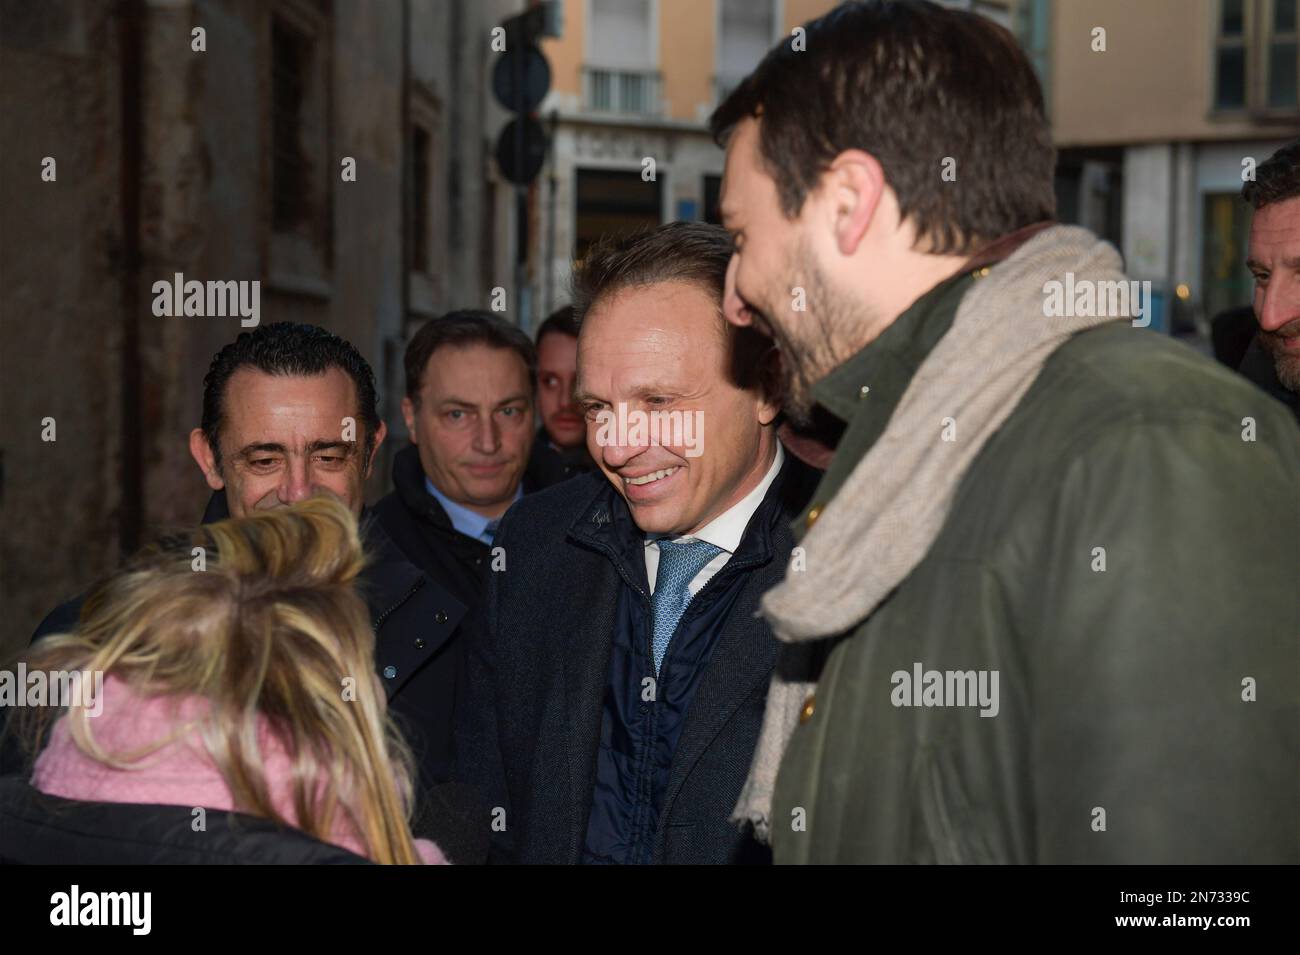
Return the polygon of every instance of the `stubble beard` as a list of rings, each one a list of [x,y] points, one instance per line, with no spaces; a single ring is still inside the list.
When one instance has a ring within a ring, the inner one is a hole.
[[[833,293],[805,246],[797,246],[790,281],[784,284],[787,302],[785,323],[766,313],[759,313],[755,324],[775,341],[780,353],[784,392],[783,411],[796,427],[812,424],[812,409],[816,402],[813,393],[813,386],[854,355],[862,346],[856,343],[865,318],[847,297]],[[795,312],[789,289],[804,288],[806,311]]]
[[[1259,332],[1259,340],[1261,345],[1273,359],[1277,378],[1284,388],[1293,392],[1300,392],[1300,356],[1285,351],[1284,340],[1300,338],[1300,318],[1290,322],[1273,332]]]

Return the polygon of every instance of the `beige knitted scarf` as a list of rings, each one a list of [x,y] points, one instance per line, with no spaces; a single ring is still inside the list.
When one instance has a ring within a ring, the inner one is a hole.
[[[1061,282],[1061,295],[1087,287],[1080,283],[1127,282],[1118,251],[1083,228],[1057,225],[1044,229],[978,279],[961,300],[950,329],[922,363],[883,432],[801,542],[803,570],[793,570],[763,598],[763,611],[784,647],[771,683],[758,746],[732,821],[751,821],[760,840],[769,841],[773,792],[780,763],[803,704],[812,689],[816,641],[846,633],[866,619],[924,558],[948,515],[954,494],[972,461],[1029,389],[1049,355],[1073,334],[1123,316],[1047,316],[1052,281]],[[1105,311],[1108,296],[1093,297],[1097,311]]]

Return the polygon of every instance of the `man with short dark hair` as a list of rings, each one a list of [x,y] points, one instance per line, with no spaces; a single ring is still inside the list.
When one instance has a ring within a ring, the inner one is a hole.
[[[450,817],[456,810],[442,800],[455,797],[445,788],[434,798],[434,789],[448,778],[451,760],[455,685],[460,665],[458,628],[466,608],[450,592],[428,578],[405,557],[364,505],[364,485],[387,431],[376,407],[375,380],[369,364],[349,342],[317,326],[274,322],[243,333],[215,355],[204,381],[202,421],[189,435],[190,451],[213,492],[203,522],[290,505],[320,493],[337,498],[359,516],[370,561],[360,580],[375,631],[376,668],[394,714],[417,759],[419,794],[417,829],[449,842],[448,852],[467,862],[477,859],[477,847],[463,849],[466,830]],[[38,627],[35,638],[74,629],[80,612],[80,597],[54,610]]]
[[[804,562],[764,597],[763,612],[786,647],[737,819],[770,834],[777,863],[978,862],[1300,862],[1295,826],[1300,790],[1300,627],[1295,596],[1300,520],[1300,433],[1284,408],[1197,353],[1149,330],[1150,294],[1124,276],[1118,252],[1083,229],[1054,224],[1051,137],[1035,72],[1010,33],[983,16],[914,0],[846,4],[805,25],[801,43],[778,45],[717,109],[711,125],[727,151],[720,209],[734,243],[723,313],[735,326],[767,329],[781,347],[790,414],[807,420],[818,407],[844,424],[824,478],[796,526]],[[1261,324],[1282,330],[1287,315],[1271,290],[1262,297]]]
[[[595,464],[586,448],[586,428],[583,416],[573,397],[577,371],[578,329],[571,304],[556,310],[539,326],[536,336],[538,359],[538,409],[541,422],[534,453],[535,475],[539,487],[545,487],[594,468]]]
[[[501,516],[523,495],[534,441],[536,353],[530,338],[515,326],[484,310],[458,310],[428,322],[412,337],[405,354],[405,391],[401,409],[412,443],[394,456],[393,489],[375,508],[386,529],[410,559],[472,609],[480,603],[485,575],[489,572],[493,541]]]
[[[1256,280],[1253,307],[1258,330],[1239,367],[1241,373],[1288,406],[1300,422],[1300,138],[1280,149],[1256,168],[1255,178],[1243,185],[1242,196],[1253,208],[1247,265]]]
[[[506,514],[498,535],[508,563],[489,579],[481,630],[471,645],[456,777],[479,788],[497,859],[527,863],[727,863],[765,860],[765,850],[726,819],[743,783],[778,645],[755,612],[761,594],[782,575],[793,542],[786,522],[803,504],[814,473],[783,452],[775,435],[780,406],[769,369],[770,340],[724,323],[719,310],[730,249],[722,230],[702,224],[674,223],[643,234],[605,240],[590,251],[576,277],[579,342],[577,399],[587,415],[587,445],[600,468],[525,498]]]
[[[214,509],[240,518],[254,510],[286,506],[322,492],[341,499],[354,513],[361,514],[365,482],[387,430],[377,411],[374,378],[370,367],[351,344],[319,327],[277,322],[242,335],[216,354],[205,378],[201,424],[189,434],[189,450],[217,497]]]

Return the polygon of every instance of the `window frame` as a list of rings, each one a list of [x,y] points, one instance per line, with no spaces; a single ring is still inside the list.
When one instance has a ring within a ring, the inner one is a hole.
[[[1225,38],[1222,32],[1224,0],[1216,0],[1212,5],[1213,22],[1210,34],[1209,107],[1208,114],[1211,121],[1230,122],[1248,121],[1261,123],[1294,122],[1297,107],[1293,105],[1273,106],[1267,101],[1272,67],[1272,45],[1278,38],[1296,43],[1297,54],[1297,103],[1300,103],[1300,14],[1295,30],[1288,34],[1277,35],[1272,31],[1277,0],[1242,0],[1243,25],[1240,37]],[[1219,99],[1220,53],[1223,49],[1238,47],[1243,51],[1243,104],[1239,106],[1220,106]]]
[[[334,156],[333,21],[331,5],[323,0],[275,0],[264,8],[262,25],[264,48],[263,70],[265,95],[261,99],[261,121],[266,148],[263,161],[263,243],[268,289],[321,299],[331,298],[334,249],[334,185],[340,169]],[[299,117],[299,137],[309,130],[320,142],[298,144],[302,151],[306,214],[287,228],[277,227],[274,211],[274,166],[275,116],[273,98],[275,61],[274,36],[277,22],[311,46],[305,108],[311,112],[306,119]]]

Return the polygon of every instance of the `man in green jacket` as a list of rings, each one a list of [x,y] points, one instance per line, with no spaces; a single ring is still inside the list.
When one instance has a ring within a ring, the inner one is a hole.
[[[723,312],[735,325],[756,324],[777,341],[786,367],[787,413],[797,424],[830,418],[839,434],[824,480],[795,528],[801,538],[784,581],[764,598],[764,612],[787,647],[769,692],[763,734],[735,815],[771,840],[777,862],[1300,862],[1300,430],[1280,403],[1185,347],[1151,330],[1150,285],[1127,280],[1117,252],[1082,229],[1054,224],[1053,148],[1035,73],[1009,33],[982,17],[915,0],[840,6],[773,50],[713,115],[713,132],[728,148],[721,211],[735,242]]]

